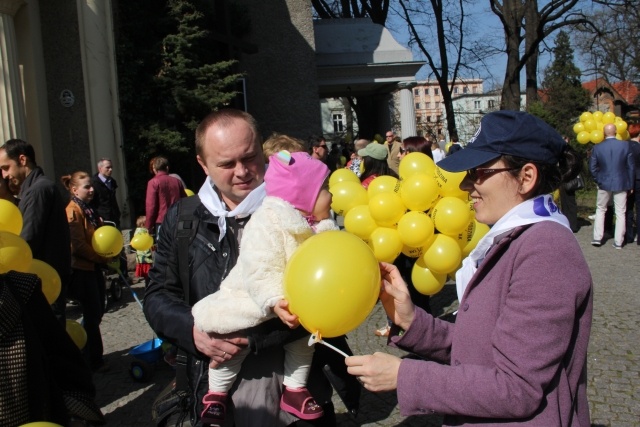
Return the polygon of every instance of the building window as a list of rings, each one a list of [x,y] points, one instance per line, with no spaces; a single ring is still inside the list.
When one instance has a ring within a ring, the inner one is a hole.
[[[415,88],[414,90],[414,94],[415,96],[419,96],[420,94],[420,90],[419,88]]]
[[[454,94],[458,94],[458,87],[456,87],[458,86],[454,87]]]
[[[473,88],[473,92],[474,94],[478,93],[478,86],[474,86]]]
[[[481,108],[481,101],[477,100],[475,101],[474,102],[474,108],[479,109]]]
[[[415,104],[415,109],[419,110],[420,109],[420,105],[422,105],[418,102],[416,103]]]
[[[424,95],[429,95],[429,88],[425,88],[424,93],[426,94]]]
[[[426,108],[429,109],[431,108],[431,102],[426,102]]]
[[[463,93],[466,94],[467,94],[469,90],[467,89],[469,88],[465,86],[463,89]]]
[[[430,123],[432,121],[432,117],[431,116],[427,116],[426,119],[427,119],[426,121]]]
[[[495,104],[495,101],[493,100],[488,100],[487,105],[489,109],[490,109],[494,108]]]
[[[437,108],[435,109],[439,108],[439,102],[435,101],[437,102],[434,102],[434,108]]]
[[[344,131],[344,122],[343,115],[339,113],[333,113],[332,116],[334,131],[334,133],[340,133]]]
[[[439,88],[434,88],[434,95],[439,95]]]

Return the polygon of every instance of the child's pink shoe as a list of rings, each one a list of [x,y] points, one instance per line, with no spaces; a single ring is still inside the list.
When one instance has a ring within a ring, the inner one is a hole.
[[[203,398],[204,409],[201,415],[201,421],[204,426],[222,426],[226,413],[226,407],[227,393],[208,392]]]
[[[314,399],[306,388],[290,388],[285,386],[281,399],[280,405],[281,409],[294,415],[304,420],[313,420],[321,417],[324,415],[322,407],[316,403],[315,399]]]

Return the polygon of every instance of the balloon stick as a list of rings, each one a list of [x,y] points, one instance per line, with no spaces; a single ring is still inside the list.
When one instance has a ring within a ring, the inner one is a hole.
[[[350,357],[349,355],[332,345],[322,340],[321,336],[320,335],[318,331],[310,336],[308,344],[310,346],[314,345],[315,343],[319,343],[324,345],[330,348],[345,357],[345,358]]]

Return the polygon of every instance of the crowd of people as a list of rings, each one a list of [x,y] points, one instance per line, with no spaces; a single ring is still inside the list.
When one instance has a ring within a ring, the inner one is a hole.
[[[225,108],[205,116],[195,131],[195,153],[206,178],[195,196],[187,197],[184,180],[170,173],[167,156],[151,158],[144,216],[137,217],[135,234],[151,233],[155,240],[154,251],[138,251],[136,274],[145,279],[144,315],[155,333],[173,347],[177,381],[166,392],[181,398],[162,425],[304,426],[337,424],[332,398],[334,388],[351,413],[357,414],[362,386],[371,392],[396,391],[402,415],[443,413],[446,425],[590,425],[586,391],[586,354],[591,325],[592,285],[588,267],[567,220],[549,194],[579,174],[581,160],[561,136],[544,122],[526,113],[501,111],[484,115],[481,128],[464,149],[455,136],[447,153],[436,140],[420,136],[399,137],[389,130],[382,141],[358,139],[351,143],[328,144],[320,135],[303,140],[276,133],[263,142],[256,120],[246,112]],[[282,291],[284,267],[296,248],[314,234],[339,228],[330,210],[331,194],[326,187],[331,171],[345,167],[357,174],[364,189],[378,176],[398,177],[401,159],[413,152],[423,153],[448,172],[467,172],[460,188],[468,192],[478,221],[492,227],[456,273],[460,308],[454,324],[431,316],[429,297],[417,292],[411,282],[412,260],[401,254],[393,264],[380,263],[382,278],[380,297],[388,322],[373,333],[416,356],[404,359],[382,353],[353,356],[345,335],[326,340],[349,356],[345,358],[325,346],[309,347],[309,335],[290,311]],[[92,234],[105,223],[121,226],[111,160],[99,159],[96,175],[77,170],[59,179],[69,193],[65,198],[37,165],[33,149],[26,141],[10,140],[0,147],[0,164],[4,180],[0,195],[17,203],[24,218],[23,236],[36,257],[56,268],[63,282],[60,298],[52,305],[51,316],[59,320],[47,325],[53,335],[64,335],[66,300],[73,297],[82,309],[87,342],[82,352],[67,338],[60,350],[73,365],[64,364],[65,374],[73,370],[74,382],[47,373],[47,390],[37,392],[55,404],[63,396],[62,405],[49,412],[31,406],[25,397],[23,406],[9,412],[6,388],[0,387],[0,424],[13,426],[35,421],[104,423],[104,418],[95,404],[91,373],[107,369],[100,330],[105,289],[101,265],[120,260],[102,257],[91,247]],[[27,306],[47,304],[34,290],[39,286],[34,276],[12,273],[0,276],[0,288],[15,281],[26,289],[12,296],[20,321],[33,326]],[[36,393],[34,380],[26,375],[13,395],[26,396]],[[42,339],[39,331],[23,329],[29,340]],[[605,201],[602,187],[598,194],[598,210]],[[83,405],[69,405],[67,395]],[[625,238],[623,228],[614,239]]]

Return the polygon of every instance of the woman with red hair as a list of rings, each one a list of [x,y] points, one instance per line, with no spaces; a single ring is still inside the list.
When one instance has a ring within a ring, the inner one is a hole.
[[[635,241],[640,246],[640,197],[637,192],[640,192],[640,123],[629,123],[628,130],[631,138],[629,142],[635,163],[635,178],[633,191],[630,191],[627,195],[626,218],[626,227],[625,238],[627,245]],[[635,224],[636,228],[634,232],[634,205],[635,207]]]

